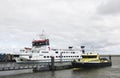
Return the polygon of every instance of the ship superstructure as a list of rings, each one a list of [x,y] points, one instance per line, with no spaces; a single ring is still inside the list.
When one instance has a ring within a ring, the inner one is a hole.
[[[77,59],[80,58],[81,51],[79,50],[81,49],[73,49],[73,47],[71,46],[68,47],[68,49],[54,49],[50,48],[50,45],[48,37],[47,39],[46,36],[43,34],[41,34],[40,37],[40,39],[34,40],[32,42],[32,48],[29,48],[25,47],[24,49],[20,50],[20,52],[19,57],[16,57],[15,59],[17,63],[23,63],[32,62],[30,63],[35,62],[51,62],[51,57],[53,56],[55,60],[55,62],[62,62],[60,61],[64,62],[69,61],[73,61],[73,59]]]

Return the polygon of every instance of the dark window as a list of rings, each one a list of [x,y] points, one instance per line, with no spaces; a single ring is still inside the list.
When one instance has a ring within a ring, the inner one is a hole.
[[[43,57],[46,58],[46,56]]]
[[[57,53],[58,53],[58,51],[54,52]]]
[[[42,41],[38,40],[32,42],[32,46],[36,46],[37,47],[45,45],[49,45],[49,40],[47,39]]]
[[[82,56],[82,58],[96,58],[98,56]]]
[[[42,53],[48,53],[48,51],[42,51]]]
[[[32,58],[32,56],[29,56],[29,58]]]

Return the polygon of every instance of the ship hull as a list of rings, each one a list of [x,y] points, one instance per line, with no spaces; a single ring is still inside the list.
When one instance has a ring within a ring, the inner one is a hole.
[[[44,63],[51,63],[51,59],[38,60],[20,60],[16,59],[16,63],[21,64],[31,64]],[[54,61],[55,63],[66,62],[70,62],[74,60],[72,59],[61,59],[63,60],[59,59],[55,59]]]
[[[79,62],[72,62],[73,69],[74,68],[91,68],[102,67],[111,66],[112,64],[112,62],[106,62],[94,63],[87,63],[81,62],[83,63]]]

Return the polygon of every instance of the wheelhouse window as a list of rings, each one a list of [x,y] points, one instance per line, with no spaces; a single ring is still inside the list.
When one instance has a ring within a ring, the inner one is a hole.
[[[46,40],[35,40],[32,42],[32,46],[38,47],[46,45],[49,45],[49,39],[44,39]]]

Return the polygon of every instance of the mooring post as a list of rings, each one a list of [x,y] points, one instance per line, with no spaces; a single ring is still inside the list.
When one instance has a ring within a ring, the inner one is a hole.
[[[62,63],[62,59],[63,55],[62,57],[62,51],[60,54],[60,63]]]
[[[109,55],[109,59],[111,62],[111,55]]]
[[[55,66],[54,68],[54,56],[52,56],[51,59],[51,70],[54,70]]]

